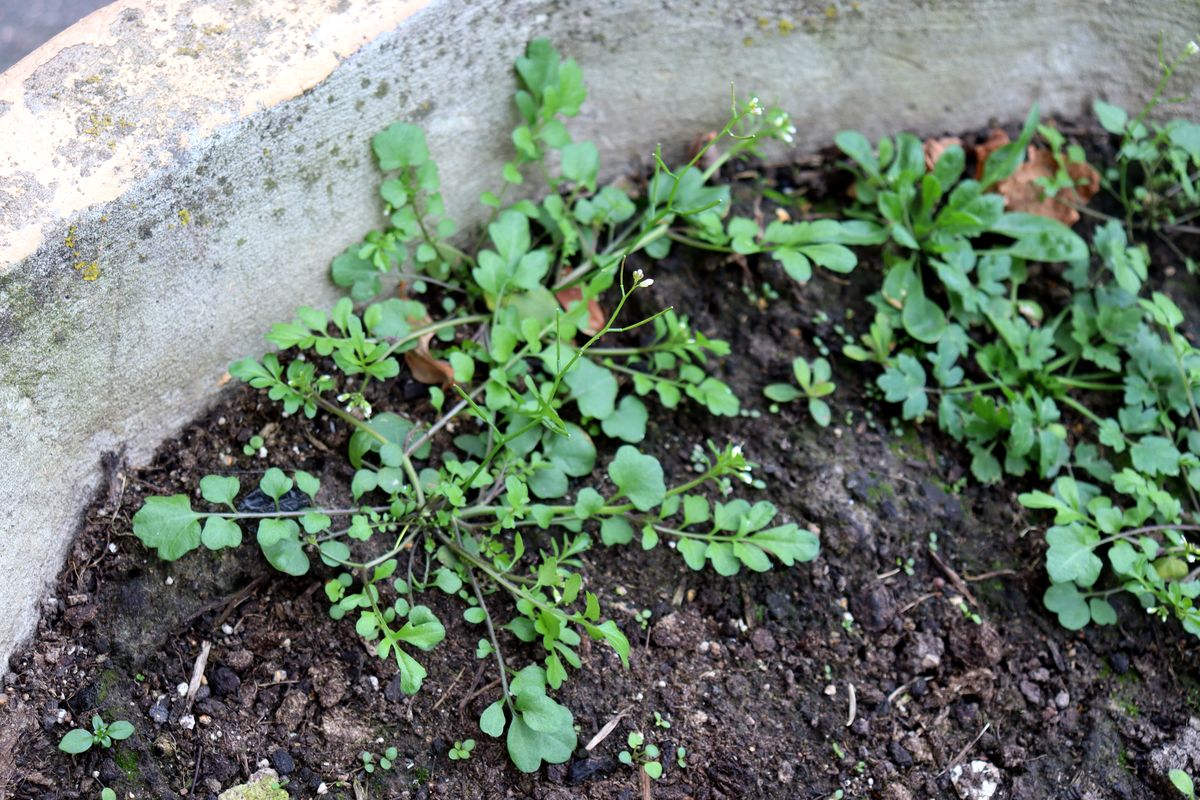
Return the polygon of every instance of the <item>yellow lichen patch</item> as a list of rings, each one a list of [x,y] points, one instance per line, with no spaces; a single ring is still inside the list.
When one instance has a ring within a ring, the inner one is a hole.
[[[82,130],[83,134],[91,136],[98,136],[103,132],[113,127],[114,122],[110,114],[91,114],[88,119],[89,125]]]
[[[836,5],[831,4],[824,10],[825,16],[829,19],[833,19],[837,17],[838,13],[838,9]]]
[[[186,226],[190,224],[191,220],[191,215],[189,210],[185,208],[178,211],[178,217],[182,226]]]
[[[86,281],[95,281],[100,275],[100,268],[97,260],[84,262],[84,261],[77,262],[74,266],[76,270],[81,272],[82,278]]]
[[[757,20],[758,28],[765,30],[771,27],[771,23],[769,19],[765,17],[759,17]]]
[[[786,35],[792,32],[796,26],[790,19],[783,18],[778,21],[778,29],[781,34]]]
[[[204,35],[218,35],[223,34],[229,30],[229,26],[222,23],[220,24],[211,24],[203,26],[201,30]]]
[[[77,231],[76,226],[72,225],[68,229],[65,239],[65,244],[67,248],[73,251],[77,248],[77,242],[76,235]]]

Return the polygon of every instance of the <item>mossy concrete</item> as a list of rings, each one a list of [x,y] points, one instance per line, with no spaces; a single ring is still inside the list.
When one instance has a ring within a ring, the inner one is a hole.
[[[36,622],[37,601],[58,569],[101,476],[101,454],[121,450],[137,465],[216,394],[229,361],[262,350],[261,332],[301,303],[328,304],[337,296],[327,281],[327,263],[340,249],[382,222],[368,137],[397,118],[422,123],[441,166],[448,210],[469,228],[481,218],[478,194],[496,188],[513,121],[511,63],[529,39],[546,35],[583,65],[590,97],[573,130],[600,145],[608,176],[646,162],[656,142],[677,149],[723,120],[731,83],[795,114],[799,149],[825,143],[840,128],[856,127],[872,135],[903,129],[937,134],[1023,118],[1032,99],[1049,115],[1081,116],[1097,96],[1132,108],[1155,83],[1154,47],[1160,30],[1174,49],[1200,29],[1200,8],[1194,0],[1142,2],[955,0],[863,0],[853,3],[722,0],[699,6],[674,2],[527,0],[294,3],[179,0],[120,0],[60,35],[0,77],[0,510],[0,665]],[[1199,74],[1192,63],[1178,78],[1177,91],[1195,93]]]

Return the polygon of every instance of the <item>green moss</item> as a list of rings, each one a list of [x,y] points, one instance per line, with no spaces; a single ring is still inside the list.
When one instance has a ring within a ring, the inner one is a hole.
[[[113,759],[116,764],[130,782],[137,782],[140,776],[140,769],[137,762],[137,756],[135,751],[125,746],[120,746],[113,752]]]
[[[279,786],[278,778],[272,775],[266,775],[247,783],[232,787],[219,795],[219,800],[289,800],[289,796],[286,791]]]

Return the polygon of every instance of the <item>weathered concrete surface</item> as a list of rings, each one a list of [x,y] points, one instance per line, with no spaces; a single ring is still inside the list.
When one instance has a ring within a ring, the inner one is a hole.
[[[423,123],[441,167],[448,209],[467,225],[479,218],[478,192],[496,187],[511,124],[511,62],[531,37],[548,36],[583,65],[591,96],[574,130],[600,144],[609,175],[648,155],[655,142],[682,143],[723,120],[730,82],[794,112],[800,147],[826,142],[840,127],[857,127],[873,135],[906,127],[921,132],[956,131],[1023,116],[1033,99],[1048,113],[1079,116],[1096,95],[1132,107],[1155,84],[1154,42],[1161,29],[1175,48],[1200,29],[1196,2],[1047,2],[863,0],[827,14],[828,2],[722,0],[703,7],[661,0],[449,2],[123,0],[90,16],[0,77],[0,584],[0,663],[34,626],[37,598],[58,567],[99,477],[100,454],[125,446],[135,464],[213,397],[228,361],[261,349],[261,332],[300,303],[332,303],[326,263],[343,247],[380,222],[368,137],[397,118]],[[1179,77],[1178,88],[1196,94],[1199,63]]]

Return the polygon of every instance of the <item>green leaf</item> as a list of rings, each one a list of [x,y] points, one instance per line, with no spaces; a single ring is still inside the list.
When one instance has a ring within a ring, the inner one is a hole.
[[[564,177],[594,191],[596,187],[597,174],[599,167],[599,154],[596,145],[589,141],[585,141],[566,145],[562,150],[562,158],[561,169]]]
[[[506,720],[504,712],[504,704],[503,700],[497,700],[486,708],[480,717],[479,724],[481,730],[485,733],[495,738],[499,738],[503,733]]]
[[[205,521],[201,538],[203,545],[210,550],[216,550],[226,548],[238,547],[242,541],[242,532],[238,524],[232,520],[215,516],[209,516]]]
[[[65,752],[73,755],[82,753],[90,749],[94,741],[94,737],[92,732],[82,728],[76,728],[65,734],[59,744],[59,749]]]
[[[273,467],[266,471],[260,481],[259,488],[269,497],[277,501],[293,488],[293,481],[284,474],[280,469]]]
[[[1162,436],[1144,436],[1130,448],[1130,454],[1135,468],[1140,471],[1152,476],[1159,475],[1178,476],[1180,472],[1180,463],[1181,454],[1170,439]]]
[[[1045,537],[1049,547],[1046,556],[1046,567],[1052,581],[1059,583],[1074,581],[1085,586],[1091,586],[1097,579],[1103,566],[1101,559],[1095,555],[1094,550],[1100,540],[1099,534],[1093,529],[1077,524],[1050,527]]]
[[[638,510],[649,511],[662,502],[666,495],[663,468],[654,456],[643,454],[631,445],[623,445],[618,449],[616,457],[609,465],[608,474],[620,491]]]
[[[446,593],[452,595],[456,594],[463,587],[463,582],[459,576],[452,570],[445,567],[441,567],[436,571],[434,583],[439,588]]]
[[[1168,776],[1173,786],[1180,792],[1188,798],[1195,798],[1195,790],[1193,780],[1187,772],[1176,768],[1169,771]]]
[[[597,364],[586,357],[581,357],[564,379],[575,399],[581,414],[599,420],[604,420],[613,414],[618,390],[618,385],[615,377],[610,370]]]
[[[1039,117],[1039,106],[1035,103],[1031,108],[1019,136],[1016,140],[1004,145],[991,153],[985,162],[982,178],[980,182],[985,189],[1013,174],[1024,159],[1026,149],[1035,131]]]
[[[370,299],[379,293],[382,287],[379,277],[380,273],[371,261],[358,257],[358,245],[347,249],[331,261],[331,277],[336,285],[351,288],[351,297],[356,300],[363,301]]]
[[[185,495],[174,495],[169,497],[149,497],[133,518],[133,531],[146,547],[157,550],[160,557],[169,561],[176,560],[200,545],[201,537],[200,515],[192,510],[189,498]]]
[[[135,732],[134,726],[129,722],[125,720],[115,720],[107,727],[107,734],[112,740],[121,741],[127,739]]]
[[[804,393],[794,386],[790,384],[776,383],[765,387],[763,393],[770,400],[781,403],[787,403],[804,396]]]
[[[1060,624],[1070,630],[1079,630],[1086,626],[1091,619],[1091,613],[1086,599],[1078,590],[1072,582],[1053,583],[1044,594],[1043,602],[1047,609],[1056,613]]]
[[[1101,126],[1110,133],[1123,136],[1128,120],[1128,115],[1124,109],[1104,101],[1098,99],[1093,102],[1093,109]]]
[[[601,427],[605,435],[633,444],[641,442],[645,437],[648,418],[648,412],[643,402],[635,396],[625,395],[617,405],[613,414],[602,420]]]
[[[1119,621],[1115,610],[1109,602],[1102,598],[1094,597],[1089,600],[1090,614],[1092,621],[1099,625],[1114,625]]]
[[[596,452],[595,446],[590,436],[580,427],[572,423],[566,423],[566,435],[551,433],[546,434],[543,450],[548,460],[557,466],[568,476],[579,477],[590,475],[595,466]]]
[[[604,498],[599,492],[590,487],[584,487],[579,492],[574,508],[574,512],[577,517],[581,519],[588,519],[600,510],[604,505]]]
[[[808,562],[814,560],[819,553],[819,540],[816,534],[793,523],[789,523],[752,534],[747,540],[775,556],[780,562],[789,567],[798,562]]]
[[[902,311],[902,322],[905,330],[917,340],[927,344],[936,343],[945,331],[947,323],[945,315],[941,307],[926,297],[921,290],[911,294],[905,299]]]
[[[991,231],[1016,239],[1008,249],[1009,254],[1030,260],[1048,262],[1070,262],[1089,258],[1089,249],[1086,242],[1077,234],[1061,222],[1042,216],[1020,212],[1011,212],[1003,215],[998,222],[991,227]]]
[[[294,471],[294,477],[297,487],[312,500],[315,500],[316,495],[320,487],[320,481],[316,477],[305,471],[301,470]]]
[[[626,544],[632,541],[634,533],[632,526],[622,517],[606,517],[601,524],[601,540],[607,546]]]
[[[896,360],[895,366],[889,367],[876,380],[877,384],[885,393],[885,398],[890,402],[903,402],[903,415],[905,419],[913,419],[924,414],[928,408],[928,399],[925,391],[926,375],[925,370],[917,359],[906,353],[902,353]]]
[[[412,645],[424,651],[430,650],[445,639],[445,629],[440,621],[429,608],[423,605],[416,605],[410,609],[406,624],[397,633],[399,640]]]
[[[310,565],[309,560],[299,541],[299,527],[293,520],[264,519],[259,523],[257,539],[264,555],[270,564],[279,571],[295,576],[302,576],[308,572]]]
[[[240,488],[239,480],[235,477],[226,477],[214,475],[206,475],[200,481],[200,488],[203,499],[211,503],[233,507],[233,502]]]
[[[701,571],[704,567],[706,562],[707,544],[702,540],[688,537],[677,539],[677,550],[683,557],[688,567],[695,571]]]
[[[407,167],[419,166],[430,159],[423,130],[419,127],[408,123],[395,123],[372,137],[372,147],[378,160],[380,168],[386,171]]]

